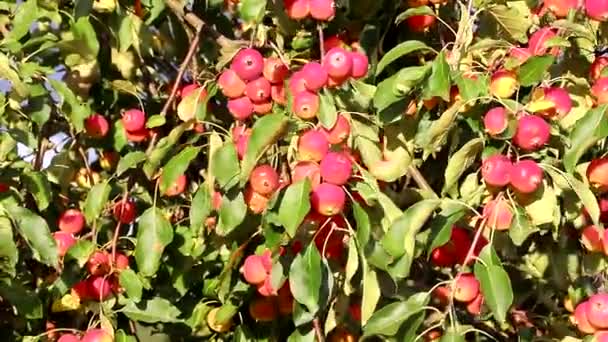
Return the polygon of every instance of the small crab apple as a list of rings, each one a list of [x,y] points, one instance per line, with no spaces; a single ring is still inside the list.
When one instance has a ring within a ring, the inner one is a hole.
[[[549,124],[541,117],[534,115],[525,115],[518,119],[515,135],[513,137],[514,144],[523,150],[528,152],[535,151],[541,148],[549,141],[551,128]]]
[[[119,270],[123,270],[129,268],[129,259],[125,254],[118,252],[117,251],[114,260],[114,267]]]
[[[233,322],[231,317],[225,321],[218,321],[217,316],[218,313],[221,309],[221,307],[216,307],[211,309],[207,315],[206,320],[207,324],[212,331],[220,333],[225,333],[231,329]]]
[[[95,251],[89,258],[87,262],[87,269],[90,274],[96,276],[101,276],[105,275],[109,273],[111,269],[110,255],[104,251]]]
[[[245,190],[244,195],[244,200],[248,207],[253,213],[258,214],[262,213],[267,207],[269,200],[269,198],[265,196],[254,191],[252,187],[248,186]]]
[[[137,132],[143,130],[145,127],[146,118],[144,112],[138,109],[131,109],[124,112],[121,119],[123,126],[127,132]]]
[[[480,286],[479,282],[472,273],[463,274],[455,280],[453,291],[454,289],[454,299],[460,302],[467,303],[473,300],[479,294]]]
[[[235,143],[239,141],[237,140],[243,135],[250,135],[252,131],[252,129],[247,127],[246,125],[238,122],[232,127],[231,132],[232,141]]]
[[[276,319],[279,314],[275,299],[270,297],[260,296],[262,297],[257,297],[250,302],[249,307],[249,313],[252,318],[257,321],[262,322],[270,322]]]
[[[271,95],[271,86],[270,82],[263,77],[260,77],[247,83],[246,89],[245,93],[253,103],[257,103],[264,102],[269,99],[270,99]]]
[[[556,116],[565,116],[571,111],[572,107],[572,101],[570,95],[566,89],[558,87],[551,87],[542,89],[543,93],[542,100],[551,103],[551,107],[547,109],[540,111],[540,114],[546,117],[552,118]]]
[[[604,104],[608,103],[608,77],[600,77],[591,88],[591,94],[597,99],[597,103],[600,104]]]
[[[264,61],[263,57],[260,52],[252,48],[246,48],[241,50],[236,54],[231,63],[230,68],[236,72],[240,79],[246,82],[251,81],[259,77],[263,73],[264,65]]]
[[[586,175],[589,182],[592,187],[597,191],[601,193],[608,192],[608,157],[599,158],[593,159],[590,163],[587,168]]]
[[[483,120],[485,131],[491,136],[497,136],[501,134],[505,131],[508,126],[508,117],[507,110],[503,107],[496,107],[489,110],[484,116]]]
[[[512,167],[512,163],[509,158],[504,155],[496,154],[486,158],[482,161],[481,172],[482,177],[486,184],[496,187],[502,187],[507,185],[510,181]]]
[[[249,118],[253,115],[254,111],[254,107],[252,102],[249,97],[245,96],[239,97],[241,98],[232,99],[227,102],[227,106],[228,110],[233,117],[237,120],[243,121]]]
[[[440,267],[451,267],[456,264],[456,258],[455,254],[450,245],[445,245],[436,248],[432,251],[430,257],[431,261],[435,266]]]
[[[601,198],[598,200],[598,204],[600,209],[600,215],[599,219],[604,225],[608,225],[608,198]]]
[[[345,247],[344,239],[345,235],[343,230],[348,228],[345,221],[341,216],[332,216],[329,221],[318,229],[314,239],[315,244],[319,252],[321,252],[325,258],[329,259],[338,260],[344,255]]]
[[[570,10],[577,10],[579,7],[579,0],[544,0],[544,8],[552,12],[556,17],[561,18],[566,18]]]
[[[427,31],[430,27],[434,25],[436,18],[434,15],[413,15],[415,16],[408,17],[405,21],[408,27],[411,31],[421,33]]]
[[[277,292],[277,304],[280,315],[290,315],[293,311],[293,307],[294,299],[290,289],[289,281],[287,279],[283,285]]]
[[[164,195],[168,197],[173,197],[179,195],[185,191],[187,184],[187,179],[186,175],[182,174],[176,179],[172,185],[171,185],[165,190]],[[162,174],[161,176],[161,182],[162,180]]]
[[[240,136],[239,137],[237,141],[237,154],[239,159],[241,159],[244,157],[247,150],[249,140],[251,135],[251,134],[250,130]]]
[[[592,225],[586,227],[582,230],[581,237],[581,241],[587,250],[591,252],[601,252],[604,250],[602,242],[603,242],[603,237],[605,230],[601,230],[599,227]]]
[[[496,199],[492,200],[485,204],[483,211],[483,215],[487,220],[487,225],[493,229],[500,230],[508,230],[511,225],[513,217],[513,213],[508,201],[501,197]]]
[[[272,283],[272,279],[269,275],[269,277],[267,277],[265,281],[257,286],[257,293],[265,297],[276,296],[277,294],[277,289],[273,287]]]
[[[318,92],[322,88],[326,85],[329,77],[327,72],[324,67],[320,64],[316,62],[310,62],[305,64],[301,70],[300,70],[306,89],[314,93]]]
[[[100,165],[103,170],[109,171],[113,170],[116,166],[120,157],[120,156],[117,152],[113,151],[103,151],[100,156],[99,163]]]
[[[106,118],[102,115],[97,113],[88,117],[85,121],[85,128],[87,135],[93,138],[102,138],[106,136],[109,131],[109,124]]]
[[[299,137],[298,142],[298,155],[300,160],[307,161],[313,161],[320,162],[325,156],[329,150],[329,143],[325,135],[321,131],[317,130],[308,130]]]
[[[543,27],[534,32],[530,37],[528,44],[528,48],[533,55],[540,56],[545,55],[550,48],[547,43],[551,39],[557,36],[555,29],[548,27]],[[560,52],[558,48],[551,48],[551,54],[556,55]]]
[[[253,254],[248,256],[245,260],[240,270],[244,278],[249,284],[256,285],[262,284],[266,279],[269,275],[267,267],[267,262],[264,260],[265,256],[261,255],[257,255]]]
[[[337,185],[343,185],[347,183],[352,174],[352,163],[349,157],[345,154],[341,152],[329,152],[322,160],[320,164],[320,173],[323,180],[325,182]]]
[[[82,280],[73,285],[70,291],[71,295],[77,297],[81,301],[92,299],[92,295],[90,286],[88,277],[86,280]]]
[[[535,160],[522,160],[514,163],[510,173],[510,184],[513,189],[520,193],[525,194],[532,193],[538,189],[543,180],[543,171]]]
[[[73,334],[71,334],[67,333],[69,334],[64,334],[56,341],[59,342],[79,342],[81,341],[79,337]]]
[[[265,60],[264,64],[263,75],[269,82],[273,84],[282,83],[288,75],[289,71],[288,67],[278,58],[274,57],[270,57]]]
[[[289,79],[288,86],[290,93],[294,96],[300,92],[305,91],[307,90],[306,85],[306,81],[304,77],[304,75],[301,71],[301,70],[292,74],[291,78]]]
[[[124,201],[120,200],[114,204],[113,211],[114,218],[121,223],[128,224],[132,223],[135,219],[137,213],[135,204],[131,199]]]
[[[334,145],[343,143],[349,137],[351,130],[351,126],[349,121],[347,117],[342,114],[338,114],[336,121],[334,125],[331,129],[322,128],[323,132],[326,134],[328,142]]]
[[[588,304],[586,312],[589,323],[593,326],[599,329],[608,329],[608,294],[604,293],[598,293],[591,296],[588,300]]]
[[[327,216],[332,216],[340,213],[344,208],[346,200],[346,196],[343,189],[339,186],[328,183],[322,183],[312,190],[311,199],[311,203],[314,210],[320,214]]]
[[[112,337],[109,333],[102,329],[91,329],[86,332],[81,341],[82,342],[113,342],[114,339]]]
[[[125,131],[127,139],[128,140],[132,142],[139,143],[144,141],[148,139],[150,135],[150,131],[148,129],[144,128],[143,129],[136,131]]]
[[[300,20],[305,18],[309,16],[310,12],[310,7],[309,0],[284,0],[284,4],[287,14],[291,19]]]
[[[333,48],[327,52],[323,60],[323,64],[329,76],[335,79],[339,79],[350,76],[352,72],[353,64],[352,56],[349,52],[342,48]]]
[[[324,21],[330,21],[335,15],[335,5],[333,0],[309,0],[310,12],[311,17],[317,20]]]
[[[308,91],[303,91],[295,95],[292,106],[292,110],[296,116],[302,119],[307,120],[312,119],[316,117],[320,106],[320,101],[318,95]]]
[[[273,84],[271,87],[271,97],[274,102],[283,106],[287,104],[287,99],[284,84]]]
[[[321,183],[321,179],[320,166],[316,162],[310,161],[300,161],[293,167],[292,174],[292,182],[296,183],[306,178],[310,180],[313,189],[314,188]]]
[[[184,98],[191,94],[195,91],[200,88],[200,85],[196,83],[193,83],[185,85],[178,91],[178,94],[177,94],[180,98]],[[204,91],[199,95],[202,97],[206,97],[206,91],[202,90]]]
[[[80,210],[72,208],[73,209],[67,209],[59,216],[58,223],[59,230],[70,233],[75,234],[79,233],[84,228],[85,224],[85,220],[84,216]]]
[[[477,316],[481,314],[483,302],[484,302],[484,297],[483,295],[480,291],[475,298],[466,305],[466,308],[469,313],[475,316]]]
[[[270,113],[272,110],[273,105],[272,101],[269,99],[264,102],[257,103],[253,103],[254,114],[255,113],[256,113],[260,115],[264,115]]]
[[[516,91],[519,85],[517,79],[517,75],[512,71],[504,69],[496,71],[492,74],[490,84],[490,92],[492,95],[502,99],[510,98]]]
[[[527,47],[514,47],[509,50],[509,56],[516,59],[517,60],[522,64],[527,61],[531,56],[532,58],[532,54],[530,51]]]
[[[608,56],[599,56],[594,59],[594,60],[590,68],[590,71],[589,76],[592,81],[596,81],[600,78],[602,77],[602,73],[606,66],[608,66]]]
[[[75,237],[71,233],[62,231],[57,231],[52,234],[57,246],[58,256],[64,256],[67,252],[77,241]]]
[[[601,0],[585,0],[585,7],[587,15],[591,18],[598,21],[606,21],[608,18],[608,2]]]
[[[279,176],[277,172],[273,167],[268,164],[264,164],[256,167],[251,173],[249,180],[249,182],[253,190],[258,193],[265,196],[270,195],[275,192],[278,188],[279,184]]]
[[[89,285],[92,299],[100,301],[104,301],[110,296],[112,292],[111,285],[109,281],[106,277],[102,276],[92,276],[87,280]]]
[[[351,76],[356,79],[364,78],[367,74],[369,66],[369,61],[367,55],[363,53],[359,52],[352,52],[350,53],[353,63]]]
[[[225,69],[220,75],[218,79],[218,85],[223,95],[231,99],[238,98],[244,95],[247,86],[245,82],[241,80],[235,71],[231,69]]]

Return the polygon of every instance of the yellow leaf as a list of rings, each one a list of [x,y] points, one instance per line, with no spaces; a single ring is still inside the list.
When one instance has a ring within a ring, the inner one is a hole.
[[[54,301],[51,308],[52,312],[60,312],[76,310],[80,307],[80,301],[79,297],[71,294],[66,294],[61,298]]]

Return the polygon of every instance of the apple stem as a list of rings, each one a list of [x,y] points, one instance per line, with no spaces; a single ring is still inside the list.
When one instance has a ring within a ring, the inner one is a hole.
[[[320,59],[322,65],[323,64],[324,56],[325,56],[324,45],[324,37],[323,28],[321,24],[317,24],[317,28],[319,37],[320,55]]]
[[[320,318],[314,318],[312,324],[313,322],[313,328],[314,328],[317,339],[318,342],[325,342],[325,339],[320,326],[319,319]]]
[[[425,191],[432,195],[435,198],[439,198],[432,188],[426,180],[425,178],[420,172],[416,166],[412,164],[413,165],[410,165],[408,169],[409,173],[420,188]]]

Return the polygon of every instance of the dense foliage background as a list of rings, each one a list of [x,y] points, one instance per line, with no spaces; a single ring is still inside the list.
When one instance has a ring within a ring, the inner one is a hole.
[[[607,42],[607,1],[363,0],[69,0],[0,1],[0,334],[7,341],[318,341],[515,340],[608,341],[607,262],[608,184],[608,77],[608,57],[602,57]]]

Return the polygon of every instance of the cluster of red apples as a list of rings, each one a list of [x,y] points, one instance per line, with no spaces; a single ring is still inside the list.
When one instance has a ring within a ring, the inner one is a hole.
[[[458,275],[450,285],[444,285],[436,288],[433,292],[434,298],[438,303],[439,305],[446,306],[452,301],[465,305],[467,311],[471,314],[477,316],[481,314],[484,301],[484,297],[480,290],[480,284],[479,282],[472,273],[463,273]]]
[[[602,22],[608,20],[608,2],[604,1],[590,0],[544,0],[541,7],[539,9],[539,14],[542,15],[547,12],[551,12],[556,18],[566,18],[569,12],[580,10],[583,6],[587,16],[594,20],[600,21]]]
[[[436,21],[436,15],[422,14],[424,15],[414,15],[407,18],[405,22],[410,30],[414,32],[424,32],[434,25]],[[421,7],[422,6],[435,5],[437,6],[446,4],[450,0],[408,0],[407,3],[408,7],[413,8]]]
[[[608,294],[604,293],[598,293],[591,296],[586,300],[578,303],[571,318],[572,322],[576,325],[580,332],[587,334],[594,334],[595,340],[598,342],[608,342]]]

